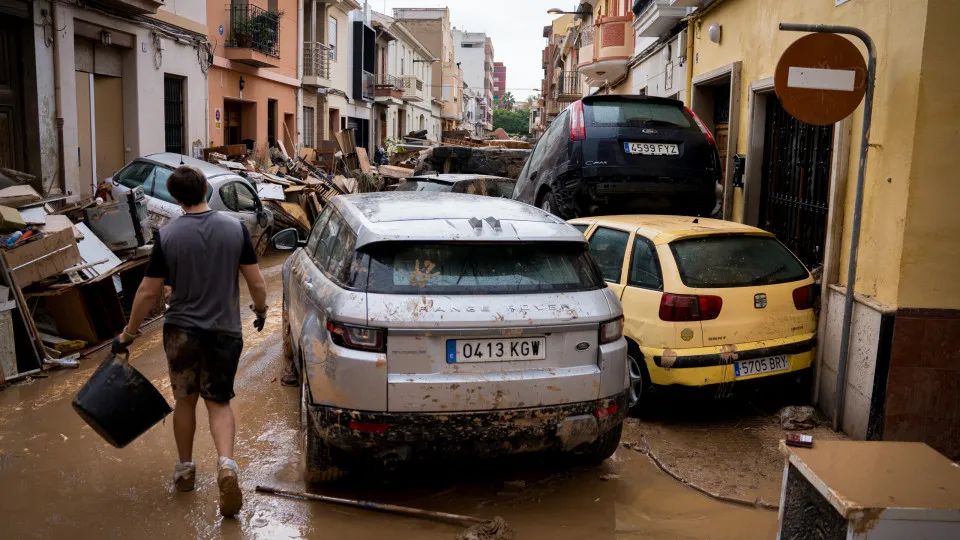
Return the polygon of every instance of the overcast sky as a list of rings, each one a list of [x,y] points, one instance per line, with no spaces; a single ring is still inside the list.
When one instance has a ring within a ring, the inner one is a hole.
[[[452,27],[472,32],[485,32],[493,41],[496,61],[505,63],[507,70],[507,89],[520,101],[539,91],[543,75],[541,56],[546,41],[542,36],[542,28],[556,17],[545,13],[550,7],[572,10],[577,3],[575,0],[368,0],[372,9],[392,16],[394,8],[410,7],[415,8],[450,7]]]

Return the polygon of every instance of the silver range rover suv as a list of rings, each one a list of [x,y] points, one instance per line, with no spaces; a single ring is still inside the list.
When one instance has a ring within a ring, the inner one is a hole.
[[[429,455],[457,453],[486,456],[545,450],[569,452],[586,461],[603,461],[617,449],[627,408],[628,368],[621,304],[606,286],[581,233],[558,218],[529,205],[510,200],[451,193],[396,192],[338,196],[321,213],[306,243],[291,229],[274,236],[277,249],[296,249],[283,266],[283,325],[285,354],[292,358],[302,380],[301,419],[306,437],[306,479],[314,482],[332,480],[359,463],[381,463],[389,467]]]

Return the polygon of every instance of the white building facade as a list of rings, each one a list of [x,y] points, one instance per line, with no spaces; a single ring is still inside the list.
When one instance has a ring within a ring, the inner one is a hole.
[[[207,41],[206,1],[171,0],[117,0],[71,4],[61,2],[4,0],[0,5],[0,33],[32,35],[32,40],[20,39],[21,55],[29,60],[29,67],[18,75],[25,104],[19,127],[28,137],[20,151],[25,170],[39,177],[44,191],[60,189],[73,200],[95,194],[96,186],[134,158],[146,154],[168,151],[197,155],[208,143],[207,131],[208,109],[207,75],[213,53]]]

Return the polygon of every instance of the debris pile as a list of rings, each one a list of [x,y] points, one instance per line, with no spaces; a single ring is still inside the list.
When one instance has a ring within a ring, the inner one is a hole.
[[[127,191],[115,200],[89,197],[68,205],[64,195],[43,196],[33,187],[39,184],[36,178],[18,171],[0,170],[4,181],[13,184],[0,190],[0,342],[0,384],[28,376],[50,367],[77,367],[77,359],[118,334],[125,325],[152,246],[153,232],[142,187]],[[162,299],[153,310],[156,317],[162,313]]]

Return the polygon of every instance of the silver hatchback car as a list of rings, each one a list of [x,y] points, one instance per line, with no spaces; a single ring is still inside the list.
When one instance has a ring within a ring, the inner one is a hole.
[[[301,419],[306,433],[307,481],[329,481],[358,464],[388,466],[433,454],[458,452],[486,456],[554,449],[573,453],[586,461],[603,461],[617,449],[627,408],[628,368],[621,304],[606,286],[581,233],[555,216],[512,200],[450,193],[395,193],[338,196],[321,213],[306,243],[291,228],[274,236],[277,249],[297,249],[283,266],[283,314],[284,352],[294,360],[302,382]]]

